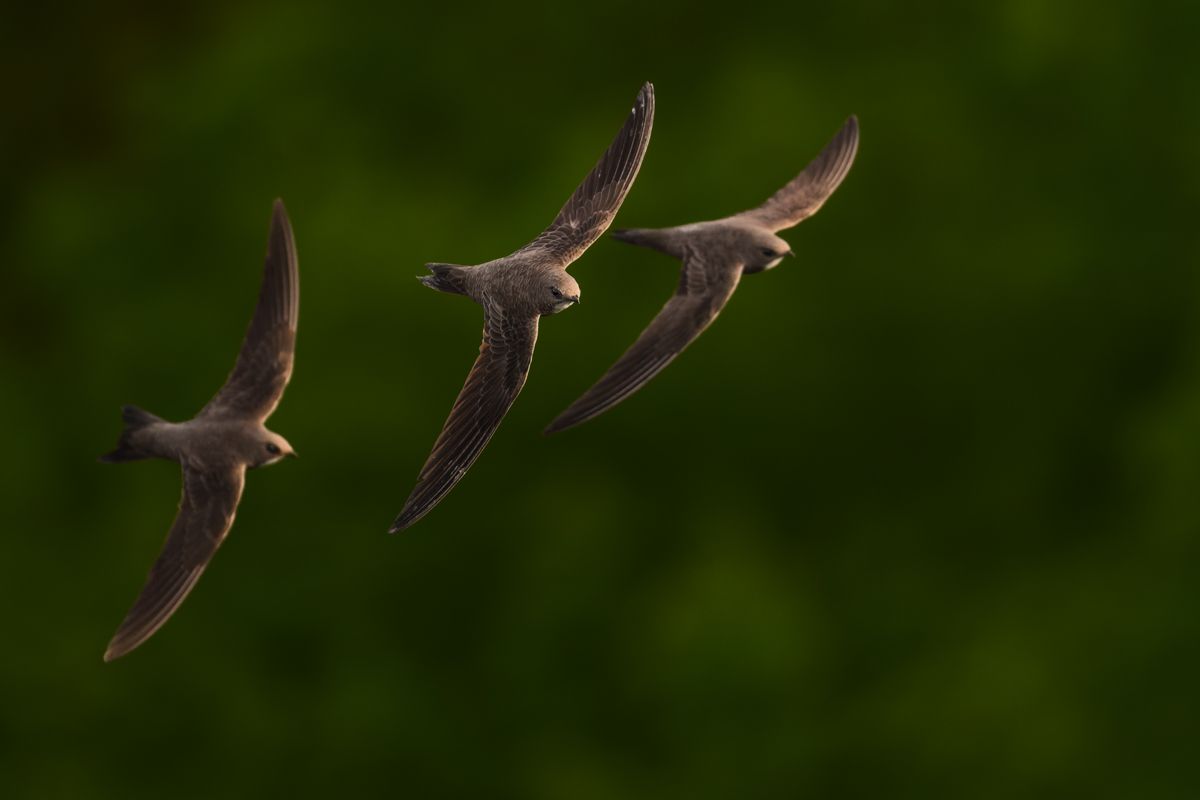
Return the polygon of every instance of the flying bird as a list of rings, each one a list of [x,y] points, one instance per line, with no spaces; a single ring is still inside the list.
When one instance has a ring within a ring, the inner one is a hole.
[[[828,144],[804,170],[759,207],[721,219],[668,228],[619,230],[612,233],[616,239],[658,250],[683,262],[677,291],[629,349],[617,361],[592,387],[574,402],[545,429],[548,434],[578,425],[607,411],[649,382],[712,323],[734,292],[742,275],[772,269],[786,256],[794,255],[788,243],[775,233],[794,226],[816,213],[844,179],[854,161],[859,139],[858,121],[852,115]]]
[[[534,349],[540,316],[561,312],[580,300],[579,284],[565,271],[607,229],[636,178],[650,139],[654,112],[653,86],[645,83],[625,123],[599,161],[573,193],[548,228],[526,246],[505,257],[474,266],[433,263],[425,265],[432,274],[418,279],[431,289],[469,297],[484,308],[484,326],[479,353],[407,501],[389,530],[394,533],[412,525],[442,500],[461,479],[485,447],[525,384]]]
[[[173,424],[132,405],[123,407],[124,428],[116,448],[99,459],[104,462],[123,462],[157,457],[181,463],[183,492],[175,521],[138,597],[108,645],[103,659],[108,662],[133,650],[155,633],[184,601],[230,530],[242,492],[246,469],[269,465],[296,453],[283,437],[265,428],[263,424],[278,405],[292,372],[299,303],[299,284],[296,251],[291,227],[282,201],[276,199],[258,302],[236,362],[225,384],[192,420]]]

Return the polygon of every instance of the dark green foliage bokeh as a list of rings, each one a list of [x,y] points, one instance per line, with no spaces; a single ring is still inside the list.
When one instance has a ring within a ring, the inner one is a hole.
[[[187,11],[131,1],[69,11],[11,7],[0,25],[0,405],[6,431],[0,583],[0,795],[29,798],[342,796],[535,798],[1196,797],[1200,656],[1200,239],[1200,105],[1194,4],[992,2],[706,5],[684,2],[514,5],[207,4]],[[799,258],[745,282],[714,328],[645,390],[589,426],[545,439],[539,430],[613,361],[673,291],[675,263],[605,238],[574,266],[584,304],[544,322],[529,384],[487,451],[450,498],[408,533],[386,536],[479,344],[480,310],[413,281],[425,261],[477,262],[509,252],[537,234],[605,147],[645,79],[657,83],[658,117],[645,166],[616,224],[658,226],[721,216],[758,203],[799,170],[852,111],[862,120],[861,154],[847,181],[817,217],[786,234]],[[233,533],[180,613],[140,651],[104,666],[103,646],[133,600],[175,511],[179,475],[170,463],[95,464],[116,439],[123,402],[178,420],[193,415],[226,376],[253,305],[272,198],[283,195],[295,225],[304,286],[296,373],[272,424],[303,457],[251,475]]]

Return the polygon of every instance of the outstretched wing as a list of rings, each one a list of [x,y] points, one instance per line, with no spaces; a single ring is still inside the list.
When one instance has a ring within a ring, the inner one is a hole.
[[[709,267],[694,253],[685,258],[677,291],[634,343],[600,379],[547,427],[545,433],[554,433],[590,420],[624,400],[652,379],[708,327],[731,297],[739,281],[743,264],[732,264]]]
[[[245,467],[240,466],[217,470],[203,470],[185,464],[183,468],[183,490],[179,510],[159,557],[154,564],[139,596],[109,643],[103,660],[110,661],[131,651],[155,633],[170,617],[191,591],[231,527],[244,484]]]
[[[498,308],[485,306],[486,320],[479,354],[406,503],[389,531],[395,532],[411,526],[445,497],[469,469],[486,445],[520,392],[526,380],[537,337],[538,317],[507,318]]]
[[[262,422],[274,411],[282,396],[292,372],[299,303],[299,283],[296,250],[290,223],[282,201],[277,199],[275,203],[262,283],[257,305],[235,365],[225,384],[201,412],[200,416],[249,418]]]
[[[551,225],[532,242],[516,252],[523,255],[538,250],[548,253],[564,268],[579,257],[609,226],[636,178],[650,139],[654,113],[654,96],[652,83],[645,83],[639,93],[635,104],[621,129],[602,157],[565,204]]]
[[[854,161],[859,139],[857,118],[852,115],[821,152],[802,172],[759,207],[736,215],[753,220],[774,232],[792,227],[816,213],[845,177]]]

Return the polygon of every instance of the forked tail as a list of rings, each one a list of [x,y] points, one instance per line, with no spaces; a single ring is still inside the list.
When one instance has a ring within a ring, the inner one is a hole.
[[[433,274],[429,276],[418,276],[418,280],[426,286],[439,291],[455,294],[467,295],[466,286],[467,272],[469,268],[458,265],[443,263],[429,263],[425,265]]]
[[[122,418],[126,426],[120,436],[117,447],[99,458],[100,462],[115,463],[150,458],[151,454],[142,451],[134,443],[134,436],[137,432],[150,425],[164,421],[162,419],[144,410],[132,405],[122,406]]]
[[[676,258],[683,258],[680,236],[672,229],[636,229],[621,229],[612,231],[612,236],[621,241],[657,250]]]

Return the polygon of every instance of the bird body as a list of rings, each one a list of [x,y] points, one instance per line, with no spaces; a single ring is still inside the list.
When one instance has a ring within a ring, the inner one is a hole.
[[[238,464],[250,469],[272,464],[294,452],[285,439],[254,420],[236,419],[212,419],[196,418],[178,423],[155,418],[154,422],[131,428],[124,444],[126,451],[124,458],[105,456],[101,460],[108,462],[149,458],[165,459],[200,466],[220,466]],[[267,451],[267,444],[273,444],[278,453]]]
[[[776,232],[793,226],[815,213],[841,182],[852,165],[858,146],[858,121],[852,116],[819,155],[796,177],[757,208],[720,219],[658,229],[642,228],[613,231],[614,238],[660,251],[683,262],[676,292],[642,334],[605,374],[546,428],[548,434],[581,424],[607,411],[648,383],[711,324],[735,291],[741,276],[771,270],[793,251]]]
[[[243,490],[245,470],[272,464],[296,453],[288,442],[263,424],[276,407],[291,376],[299,301],[299,283],[294,240],[283,204],[276,201],[259,299],[235,366],[223,387],[193,420],[171,423],[132,405],[122,408],[125,427],[116,448],[99,459],[111,463],[156,458],[179,462],[182,471],[183,489],[179,510],[165,543],[140,594],[106,649],[105,660],[112,660],[139,646],[162,626],[186,598],[229,531]]]
[[[466,295],[484,308],[501,307],[511,314],[532,314],[543,315],[557,313],[579,301],[580,290],[576,281],[566,271],[565,267],[553,259],[538,255],[520,256],[515,254],[473,266],[438,264],[427,265],[434,275],[418,277],[420,281],[431,288],[445,292]],[[563,296],[559,297],[546,290],[551,286]]]
[[[389,530],[394,533],[413,524],[440,502],[453,488],[479,456],[525,384],[537,337],[540,317],[563,311],[580,300],[579,284],[565,271],[608,227],[632,185],[648,146],[654,114],[653,87],[647,82],[616,138],[558,213],[551,225],[526,246],[507,256],[474,266],[439,263],[426,264],[431,274],[417,279],[434,290],[470,297],[484,309],[484,328],[479,354],[406,503]]]
[[[680,260],[706,253],[705,262],[719,265],[720,269],[739,270],[745,273],[764,271],[778,265],[791,251],[786,241],[746,220],[734,218],[728,218],[659,229],[629,229],[614,231],[612,236],[619,240],[657,250]],[[761,255],[769,252],[764,261]]]

